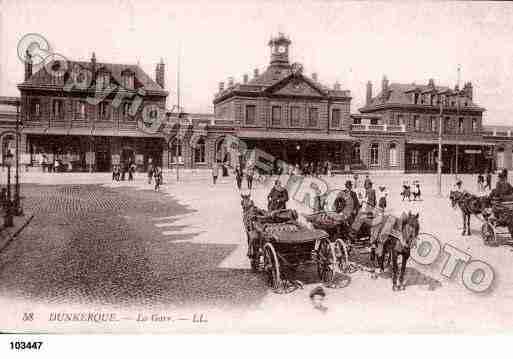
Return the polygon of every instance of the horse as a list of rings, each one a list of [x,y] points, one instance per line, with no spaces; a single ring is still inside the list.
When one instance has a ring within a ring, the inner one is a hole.
[[[410,202],[411,198],[411,190],[409,185],[403,185],[403,191],[401,192],[402,200],[403,202],[406,197]]]
[[[401,232],[401,239],[390,233],[385,233],[385,238],[383,243],[380,244],[384,247],[379,255],[378,253],[378,262],[381,272],[384,272],[384,260],[387,253],[392,263],[392,291],[405,290],[404,277],[407,262],[410,256],[410,252],[411,248],[416,246],[416,242],[419,232],[419,214],[413,214],[409,211],[408,214],[404,213],[399,218],[395,218],[395,222],[393,224],[393,228]],[[400,272],[398,266],[398,258],[399,254],[402,258]],[[396,283],[399,279],[399,284]]]
[[[485,208],[489,208],[491,201],[489,196],[483,196],[479,197],[474,195],[467,192],[455,191],[454,190],[450,192],[449,198],[452,206],[454,209],[457,205],[461,209],[463,221],[463,228],[462,235],[471,235],[470,228],[470,218],[471,214],[477,215],[482,213]]]

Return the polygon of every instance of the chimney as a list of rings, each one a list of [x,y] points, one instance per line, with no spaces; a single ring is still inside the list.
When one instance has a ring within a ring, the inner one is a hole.
[[[95,79],[96,75],[96,60],[95,53],[93,52],[91,60],[91,70],[93,79]]]
[[[162,58],[161,57],[160,64],[159,62],[156,66],[155,75],[155,80],[158,85],[164,89],[165,87],[165,65]]]
[[[316,82],[318,81],[318,78],[317,73],[312,73],[312,80]]]
[[[463,90],[466,96],[472,101],[473,99],[473,87],[471,83],[472,82],[469,82],[465,84]]]
[[[219,92],[222,92],[224,89],[224,82],[219,82]]]
[[[243,82],[245,85],[248,81],[248,76],[249,78],[248,74],[244,74],[243,77]]]
[[[382,92],[385,96],[385,94],[388,90],[388,80],[386,76],[384,74],[382,81]]]
[[[32,75],[32,56],[29,51],[28,48],[26,52],[25,63],[25,70],[24,79],[25,81],[29,79]]]
[[[333,89],[336,91],[340,91],[341,90],[341,86],[339,82],[338,81],[333,85]]]
[[[372,97],[372,83],[369,81],[368,80],[366,87],[366,105],[369,105],[371,103]]]
[[[256,67],[256,69],[254,69],[254,78],[257,78],[259,75],[259,71]]]
[[[232,87],[234,84],[234,79],[233,77],[229,77],[228,80],[228,87]]]

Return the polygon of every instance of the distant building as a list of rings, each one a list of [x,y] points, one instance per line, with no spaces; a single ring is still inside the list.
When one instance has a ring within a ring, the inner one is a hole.
[[[161,134],[144,131],[143,111],[145,107],[152,109],[145,115],[154,119],[158,114],[158,108],[164,113],[166,99],[168,92],[164,90],[164,63],[158,63],[154,81],[139,66],[134,65],[97,62],[94,53],[90,61],[69,61],[65,64],[54,62],[43,67],[33,74],[29,56],[25,66],[25,77],[23,82],[18,85],[21,95],[21,118],[23,125],[21,142],[23,151],[30,155],[30,165],[37,167],[43,154],[51,162],[58,160],[73,170],[80,170],[110,171],[112,164],[133,161],[142,167],[152,158],[156,162],[161,163],[165,145]]]
[[[432,79],[425,85],[390,83],[385,76],[382,81],[381,91],[373,98],[371,82],[367,83],[366,100],[365,106],[359,109],[362,115],[353,115],[352,135],[360,139],[358,151],[361,160],[369,170],[395,170],[409,172],[433,172],[437,170],[439,124],[440,120],[440,107],[442,107],[442,128],[443,150],[442,154],[443,172],[473,172],[491,167],[490,149],[495,143],[486,141],[483,135],[482,114],[486,110],[473,102],[473,88],[471,83],[466,83],[461,91],[457,86],[453,89],[443,86],[436,86]]]
[[[234,135],[243,140],[249,149],[257,148],[279,159],[291,164],[322,163],[329,159],[336,167],[349,168],[351,160],[350,155],[354,138],[350,137],[350,104],[351,100],[350,91],[342,89],[337,82],[331,89],[320,83],[317,74],[312,74],[310,78],[304,74],[302,65],[298,63],[290,63],[289,55],[290,39],[281,34],[271,39],[268,44],[270,51],[270,61],[266,70],[262,73],[255,69],[251,79],[245,74],[241,83],[234,83],[233,78],[229,79],[226,86],[222,81],[213,100],[216,118],[232,118]]]

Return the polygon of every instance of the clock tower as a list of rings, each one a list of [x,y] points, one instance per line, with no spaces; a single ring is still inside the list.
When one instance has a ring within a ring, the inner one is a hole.
[[[270,47],[271,55],[271,59],[270,66],[282,66],[289,67],[289,47],[291,43],[290,39],[283,34],[284,33],[279,33],[277,37],[274,37],[269,41],[268,46]]]

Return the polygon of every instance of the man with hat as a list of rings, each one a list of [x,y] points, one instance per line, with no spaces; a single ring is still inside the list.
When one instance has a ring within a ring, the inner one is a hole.
[[[360,209],[360,205],[357,194],[352,190],[352,182],[349,180],[345,182],[345,189],[338,194],[334,202],[335,210],[338,213],[343,213],[348,219],[349,224],[352,224],[357,215]]]
[[[511,196],[513,193],[513,188],[509,182],[507,180],[507,170],[503,170],[498,176],[498,180],[496,186],[496,188],[492,191],[491,196],[493,197],[497,197],[503,199],[507,196]]]

